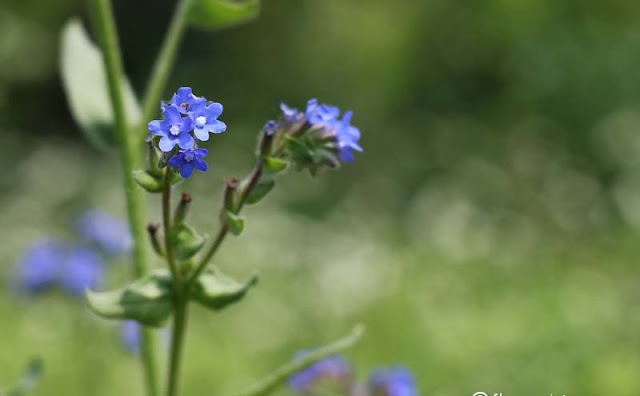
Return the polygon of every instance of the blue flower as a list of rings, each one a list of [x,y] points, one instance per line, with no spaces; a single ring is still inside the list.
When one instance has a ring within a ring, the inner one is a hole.
[[[264,133],[268,136],[273,136],[280,128],[280,124],[277,122],[273,120],[269,120],[264,124],[263,129]]]
[[[205,149],[199,148],[197,149],[180,150],[178,154],[175,155],[168,160],[168,164],[173,167],[179,167],[181,176],[184,178],[190,177],[194,168],[204,172],[208,169],[208,165],[202,158],[206,156],[209,152]]]
[[[141,341],[140,336],[140,332],[141,328],[137,321],[130,320],[126,320],[121,323],[120,328],[120,339],[122,343],[129,352],[133,354],[138,354],[140,350],[140,345]]]
[[[307,368],[291,376],[288,382],[290,388],[296,392],[307,393],[315,386],[322,385],[333,385],[348,390],[352,384],[352,370],[351,366],[342,356],[334,355],[321,360],[313,364]],[[303,351],[297,355],[298,358],[308,353]]]
[[[194,133],[197,138],[202,141],[207,141],[209,138],[209,133],[217,134],[226,131],[227,127],[225,123],[216,119],[222,114],[223,107],[220,103],[214,102],[206,103],[206,99],[203,98],[196,101],[192,106],[190,115],[194,122]]]
[[[281,103],[280,106],[281,110],[283,114],[283,117],[286,122],[290,122],[292,123],[301,120],[304,116],[304,114],[300,112],[295,108],[291,108],[287,105],[285,103]]]
[[[100,257],[91,250],[83,247],[76,247],[69,252],[65,259],[60,274],[59,279],[61,287],[70,294],[76,296],[81,296],[85,289],[89,288],[94,289],[100,284],[103,278],[103,263]]]
[[[177,107],[169,106],[164,109],[164,119],[151,121],[148,125],[148,129],[151,134],[155,136],[161,136],[159,144],[160,149],[165,152],[169,152],[174,148],[176,144],[183,149],[191,149],[194,145],[194,140],[190,133],[194,127],[194,121],[189,117],[182,117]]]
[[[325,104],[319,104],[315,98],[308,101],[305,113],[308,122],[315,126],[321,126],[331,128],[334,126],[338,119],[340,112],[338,107]]]
[[[360,132],[358,128],[351,126],[350,122],[353,114],[352,110],[345,112],[341,121],[339,121],[336,127],[337,132],[336,135],[338,142],[339,153],[342,160],[348,162],[354,162],[354,156],[351,150],[355,150],[361,152],[363,151],[362,147],[358,144],[360,137]]]
[[[76,225],[79,235],[87,241],[96,245],[105,252],[113,254],[122,254],[130,251],[132,244],[132,238],[128,226],[122,221],[104,212],[96,210],[89,210],[81,215]]]
[[[46,240],[35,243],[27,249],[19,265],[17,277],[18,284],[21,289],[29,293],[35,293],[54,286],[56,284],[61,267],[63,263],[65,254],[64,247],[56,242]]]
[[[199,101],[207,101],[192,94],[192,89],[189,87],[180,87],[177,91],[173,96],[169,104],[179,110],[179,112],[186,115],[192,113],[192,107]]]
[[[378,369],[371,373],[369,380],[369,387],[373,395],[378,396],[417,396],[418,393],[415,381],[410,371],[405,368],[400,366],[397,366],[390,369]]]

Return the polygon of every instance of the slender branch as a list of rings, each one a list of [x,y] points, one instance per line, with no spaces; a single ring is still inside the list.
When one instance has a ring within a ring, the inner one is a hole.
[[[227,221],[222,215],[221,223],[218,232],[214,241],[202,258],[195,267],[192,273],[188,276],[186,284],[186,290],[188,290],[198,278],[199,276],[206,267],[208,263],[218,250],[229,231]],[[239,213],[244,205],[249,195],[258,182],[262,174],[263,170],[262,162],[259,158],[254,167],[243,183],[241,183],[242,189],[235,210],[235,214]]]
[[[180,0],[177,5],[160,51],[152,70],[151,76],[148,83],[143,100],[142,120],[152,120],[158,110],[163,91],[166,85],[171,68],[175,62],[178,47],[186,30],[188,15],[194,2],[193,0]]]
[[[171,213],[171,201],[172,183],[171,185],[172,172],[171,168],[167,166],[165,171],[163,183],[162,198],[163,224],[165,249],[167,262],[173,278],[176,288],[180,286],[180,282],[181,276],[175,260],[174,245],[172,240],[173,234],[173,225]]]
[[[244,391],[238,393],[233,396],[263,396],[268,394],[273,391],[284,382],[293,374],[308,367],[318,361],[326,357],[343,351],[351,347],[358,342],[364,332],[364,326],[358,325],[353,329],[352,333],[343,338],[332,343],[316,349],[300,358],[284,365],[271,374]]]
[[[115,128],[120,150],[129,224],[134,242],[133,247],[133,260],[136,277],[140,277],[148,272],[147,252],[145,246],[145,202],[141,191],[136,185],[132,177],[132,171],[141,158],[141,154],[129,135],[123,91],[124,76],[122,62],[110,0],[91,0],[93,22],[103,55],[104,66],[106,70],[109,91],[115,122]],[[154,396],[158,394],[155,356],[154,349],[156,342],[154,334],[151,330],[141,329],[142,343],[141,357],[148,395]]]

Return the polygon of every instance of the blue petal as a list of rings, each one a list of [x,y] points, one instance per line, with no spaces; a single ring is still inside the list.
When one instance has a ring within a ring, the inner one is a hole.
[[[192,162],[192,164],[194,167],[200,171],[204,172],[207,171],[208,167],[207,163],[203,160],[200,158],[195,158]]]
[[[209,119],[215,119],[221,115],[223,111],[223,107],[220,103],[214,102],[213,102],[206,107],[205,114],[208,120]]]
[[[153,120],[148,123],[148,129],[151,134],[157,136],[161,136],[164,134],[161,129],[162,129],[163,120]]]
[[[212,120],[214,121],[208,123],[205,127],[209,132],[216,134],[221,133],[226,131],[227,127],[225,123],[221,121],[216,120]]]
[[[172,139],[167,136],[164,136],[160,139],[159,144],[159,148],[164,152],[169,152],[174,148],[177,143],[176,139]]]
[[[180,153],[171,157],[168,161],[168,165],[174,167],[180,166],[184,161],[184,159],[183,161],[184,155]]]
[[[189,133],[183,132],[178,135],[178,143],[180,148],[185,149],[189,149],[193,147],[194,143],[195,143],[193,138]]]
[[[200,148],[193,150],[197,158],[201,158],[207,156],[208,154],[208,150],[203,148]]]
[[[193,171],[193,166],[189,163],[185,163],[181,165],[180,169],[180,173],[183,178],[189,178],[191,175]]]
[[[197,126],[194,130],[194,134],[196,137],[197,138],[202,141],[208,141],[209,139],[209,132],[206,127],[201,128],[197,128]]]

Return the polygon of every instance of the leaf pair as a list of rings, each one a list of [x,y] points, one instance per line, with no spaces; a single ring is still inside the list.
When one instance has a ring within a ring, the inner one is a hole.
[[[146,326],[159,327],[163,325],[173,312],[174,294],[172,279],[167,270],[155,270],[143,278],[131,284],[120,289],[108,292],[86,292],[88,304],[91,310],[100,316],[108,318],[135,320]],[[243,283],[234,280],[226,276],[214,268],[209,268],[199,278],[190,291],[190,299],[194,300],[212,310],[220,310],[239,300],[246,294],[247,290],[257,282],[257,276],[253,275],[249,280]]]

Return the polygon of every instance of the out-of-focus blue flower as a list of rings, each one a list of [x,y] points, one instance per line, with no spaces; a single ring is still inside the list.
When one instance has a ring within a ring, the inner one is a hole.
[[[128,226],[121,220],[101,211],[95,210],[89,210],[81,215],[77,223],[77,230],[80,236],[87,241],[96,245],[105,252],[113,254],[120,254],[129,252],[132,245],[132,238]]]
[[[133,354],[138,354],[140,350],[140,345],[141,341],[140,336],[140,331],[141,327],[136,321],[130,320],[126,320],[121,323],[120,328],[120,339],[122,343],[129,352]]]
[[[263,129],[264,133],[268,136],[273,136],[280,128],[280,124],[277,122],[273,120],[269,120],[264,124]]]
[[[378,369],[372,372],[369,379],[369,386],[371,393],[375,396],[417,396],[418,393],[414,378],[409,370],[401,366],[397,366],[389,369]]]
[[[164,119],[151,121],[148,125],[148,129],[151,134],[155,136],[161,136],[159,144],[160,149],[165,152],[169,152],[174,148],[176,144],[183,149],[189,149],[193,147],[195,142],[190,133],[194,127],[194,121],[189,117],[182,117],[177,107],[169,106],[164,109]]]
[[[285,104],[286,103],[281,103],[280,106],[281,110],[283,114],[283,117],[286,122],[295,122],[300,120],[304,118],[304,114],[300,112],[295,108],[292,108]]]
[[[319,104],[315,98],[308,101],[305,113],[308,122],[313,125],[318,126],[322,126],[328,128],[333,128],[338,119],[340,112],[339,108],[335,106],[324,104]]]
[[[65,257],[65,250],[62,245],[49,240],[39,241],[28,248],[19,264],[17,279],[20,289],[29,293],[34,293],[51,287],[55,285]]]
[[[208,169],[208,165],[202,158],[206,156],[209,152],[205,149],[199,148],[198,149],[180,150],[179,153],[169,159],[168,164],[173,167],[179,167],[181,176],[184,178],[190,177],[194,168],[204,172]]]
[[[194,133],[197,138],[202,141],[207,141],[209,138],[209,133],[217,134],[226,131],[227,127],[225,123],[216,119],[222,114],[223,107],[220,103],[214,102],[206,103],[206,99],[202,99],[197,101],[192,105],[190,115],[194,122]]]
[[[351,126],[350,122],[353,114],[352,110],[344,113],[342,119],[338,123],[336,127],[337,132],[336,135],[338,141],[339,153],[342,160],[348,162],[353,162],[354,158],[352,150],[355,150],[361,152],[363,151],[362,147],[358,144],[360,137],[360,132],[358,128]]]
[[[100,284],[103,278],[103,263],[100,257],[90,249],[83,247],[76,247],[71,250],[64,259],[63,265],[59,274],[59,281],[63,289],[72,295],[78,296],[82,295],[87,288],[94,289]]]
[[[207,101],[203,98],[200,98],[192,94],[192,89],[189,87],[180,87],[177,91],[173,96],[169,104],[177,109],[181,113],[186,115],[191,113],[193,107],[196,102],[201,101]]]
[[[291,376],[288,383],[290,388],[297,392],[314,394],[314,388],[327,388],[336,389],[347,394],[352,386],[352,369],[350,364],[341,356],[335,355],[326,358],[317,362],[305,369]],[[307,352],[302,351],[297,356],[298,358],[304,356]],[[321,389],[319,389],[319,394],[322,394]]]

